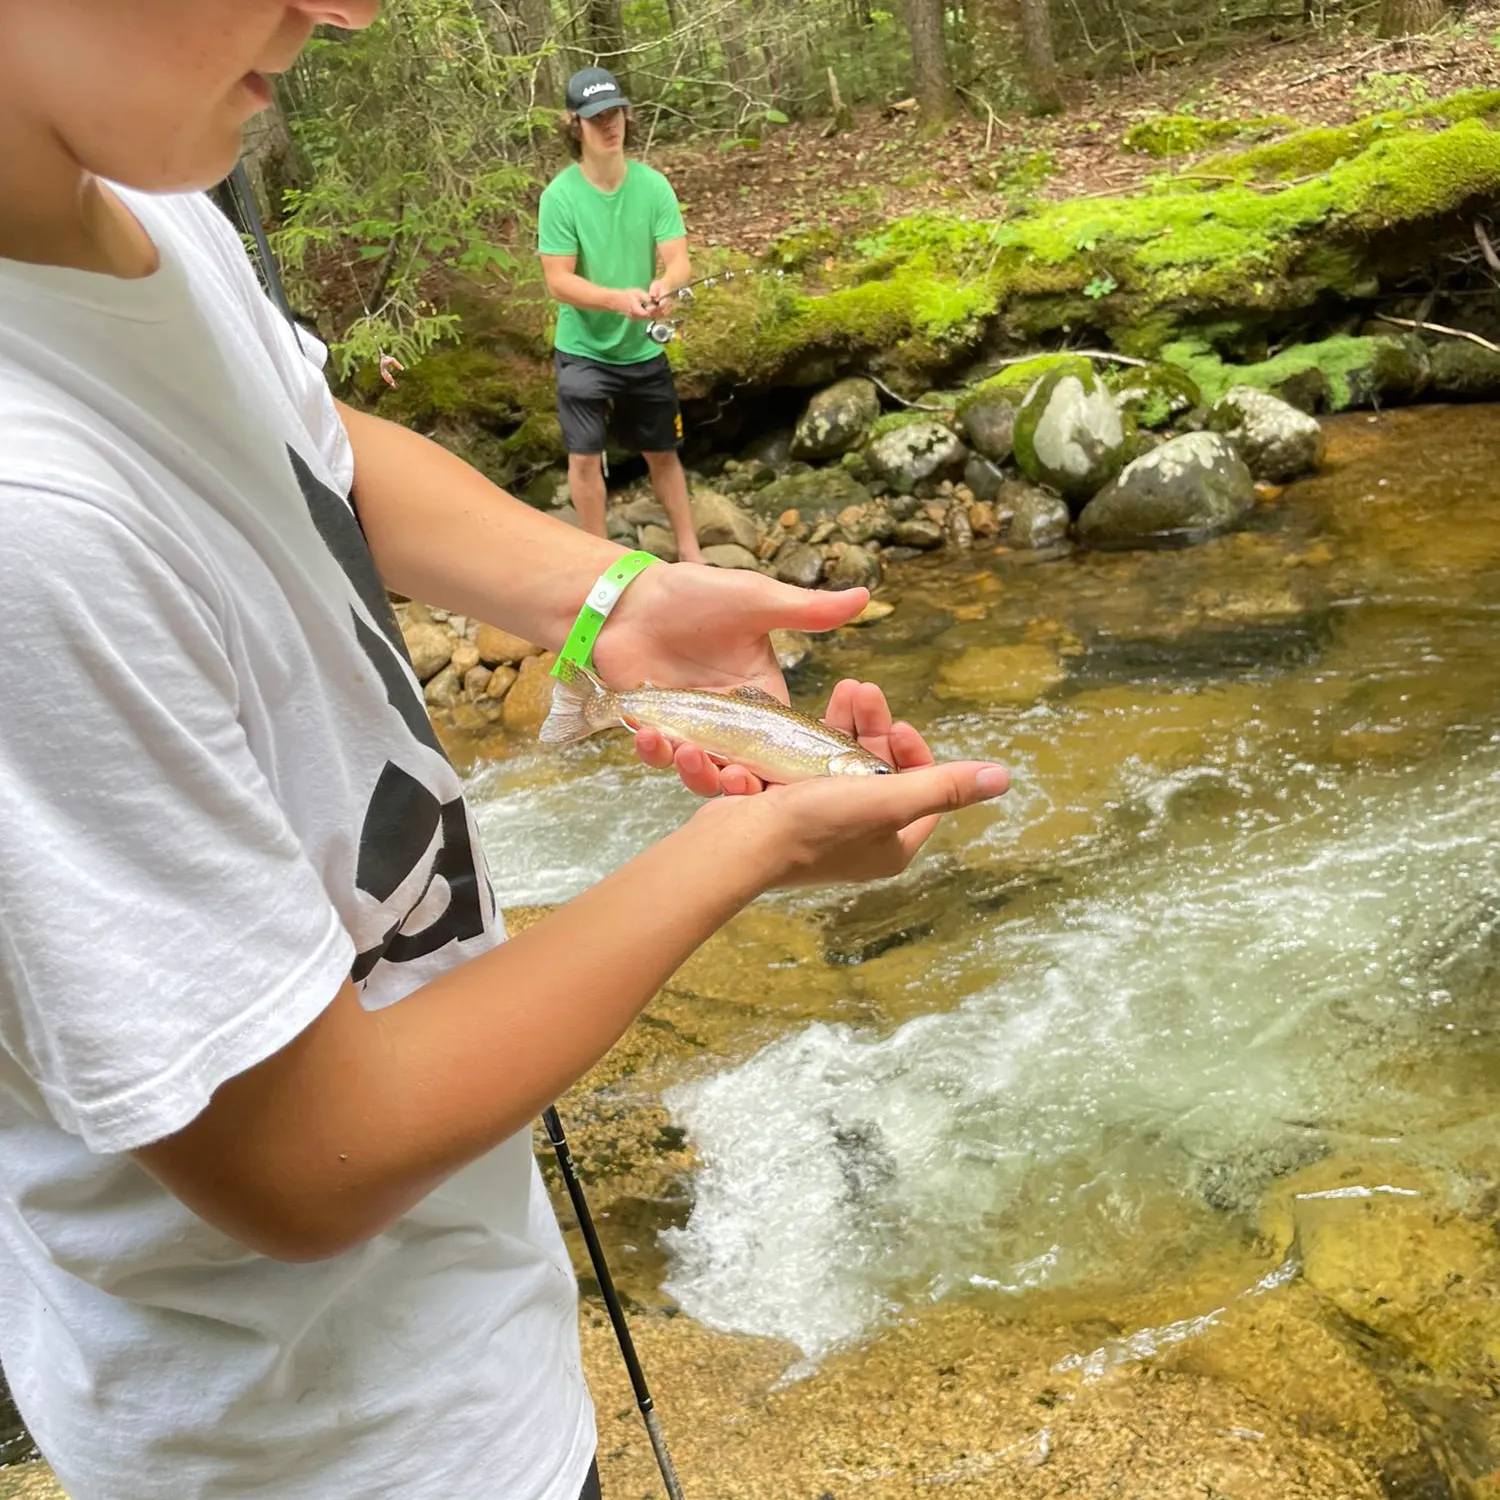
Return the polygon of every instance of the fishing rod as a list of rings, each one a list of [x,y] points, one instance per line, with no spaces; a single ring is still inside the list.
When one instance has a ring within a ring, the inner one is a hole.
[[[780,279],[786,274],[781,268],[759,268],[739,271],[729,270],[698,278],[662,295],[657,301],[658,307],[669,299],[677,299],[685,303],[694,302],[696,289],[708,290],[717,284],[768,276]],[[646,333],[653,342],[664,346],[677,337],[681,318],[667,319],[654,319],[646,325]]]
[[[626,1368],[637,1404],[670,1500],[685,1500],[651,1395],[562,1124],[555,1106],[549,1106],[541,1115],[548,1138],[557,1159]],[[272,300],[296,332],[295,319],[256,204],[254,193],[242,162],[232,172],[229,185],[239,227],[254,242],[262,276]]]

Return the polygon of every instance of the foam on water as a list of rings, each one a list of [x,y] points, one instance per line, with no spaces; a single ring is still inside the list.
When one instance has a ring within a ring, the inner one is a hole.
[[[1454,913],[1487,911],[1500,885],[1500,757],[1491,749],[1466,762],[1378,778],[1262,767],[1287,789],[1271,817],[1251,806],[1220,820],[1176,817],[1208,771],[1138,779],[1133,793],[1146,825],[1133,858],[1087,872],[1027,918],[994,924],[982,939],[1009,977],[949,1011],[921,1016],[884,1037],[819,1023],[778,1040],[735,1069],[674,1087],[666,1102],[699,1153],[695,1208],[686,1227],[665,1234],[674,1261],[668,1288],[688,1313],[713,1327],[785,1338],[813,1359],[865,1335],[905,1301],[979,1286],[1006,1293],[1095,1275],[1164,1195],[1247,1209],[1268,1180],[1337,1134],[1399,1135],[1408,1101],[1377,1078],[1377,1065],[1414,1039],[1472,1020],[1452,982],[1455,948],[1489,941],[1483,918],[1468,936]]]

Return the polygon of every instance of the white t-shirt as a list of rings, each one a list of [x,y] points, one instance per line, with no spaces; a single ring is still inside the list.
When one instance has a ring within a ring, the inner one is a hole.
[[[594,1449],[593,1414],[579,1365],[574,1279],[524,1131],[452,1179],[380,1236],[332,1262],[288,1266],[251,1253],[187,1211],[126,1154],[188,1124],[220,1084],[281,1048],[319,1014],[352,971],[368,1007],[390,1004],[501,939],[491,887],[457,777],[433,737],[398,631],[348,500],[354,463],[310,338],[305,351],[264,297],[235,232],[205,198],[122,195],[161,249],[160,271],[138,282],[0,261],[0,1355],[22,1414],[74,1500],[576,1500]]]

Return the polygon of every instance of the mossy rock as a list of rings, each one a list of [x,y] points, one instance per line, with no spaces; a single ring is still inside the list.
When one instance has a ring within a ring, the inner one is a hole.
[[[757,515],[773,518],[792,508],[798,510],[806,521],[821,512],[836,513],[850,505],[864,505],[870,501],[870,491],[839,465],[780,477],[744,498],[742,502]]]
[[[1133,418],[1138,427],[1153,431],[1167,426],[1171,421],[1203,405],[1202,393],[1188,372],[1179,365],[1155,363],[1146,368],[1125,366],[1117,367],[1105,375],[1105,383],[1114,395],[1123,412]]]
[[[413,364],[399,377],[396,389],[381,387],[376,409],[381,416],[418,428],[427,428],[445,421],[472,421],[498,431],[516,425],[540,407],[551,408],[556,403],[550,368],[520,358],[499,356],[482,347],[439,348]]]
[[[1127,131],[1121,143],[1124,150],[1159,158],[1166,158],[1198,153],[1218,144],[1252,135],[1264,135],[1297,129],[1297,122],[1287,116],[1263,117],[1245,121],[1206,119],[1185,115],[1163,115],[1140,121]]]
[[[1075,505],[1088,500],[1119,472],[1124,462],[1126,431],[1113,397],[1085,360],[1072,365],[1058,365],[1036,382],[1019,407],[1013,437],[1016,462],[1029,478],[1054,490]]]
[[[1431,376],[1425,349],[1418,340],[1401,338],[1341,336],[1288,349],[1272,359],[1251,365],[1237,365],[1225,361],[1200,339],[1181,340],[1163,350],[1163,359],[1182,368],[1200,389],[1204,400],[1212,405],[1238,384],[1288,397],[1287,384],[1315,370],[1321,377],[1328,409],[1335,412],[1381,403],[1394,404],[1413,400],[1427,389]]]
[[[1080,375],[1093,372],[1093,365],[1088,359],[1063,352],[1043,354],[1004,367],[994,375],[966,388],[955,405],[956,414],[961,418],[975,405],[996,400],[1006,400],[1019,407],[1039,379],[1058,369]]]
[[[1500,395],[1500,354],[1465,340],[1444,340],[1433,347],[1431,353],[1432,391],[1437,395],[1459,399],[1492,400]]]

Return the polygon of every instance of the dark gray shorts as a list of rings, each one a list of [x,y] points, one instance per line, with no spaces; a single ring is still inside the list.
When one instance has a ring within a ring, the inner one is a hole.
[[[666,354],[637,364],[613,365],[556,350],[555,357],[558,414],[565,450],[571,454],[603,454],[606,446],[606,429],[612,416],[615,432],[622,444],[633,451],[645,453],[675,451],[682,440],[681,410]]]
[[[598,1470],[596,1461],[591,1467],[590,1471],[578,1500],[602,1500]]]

